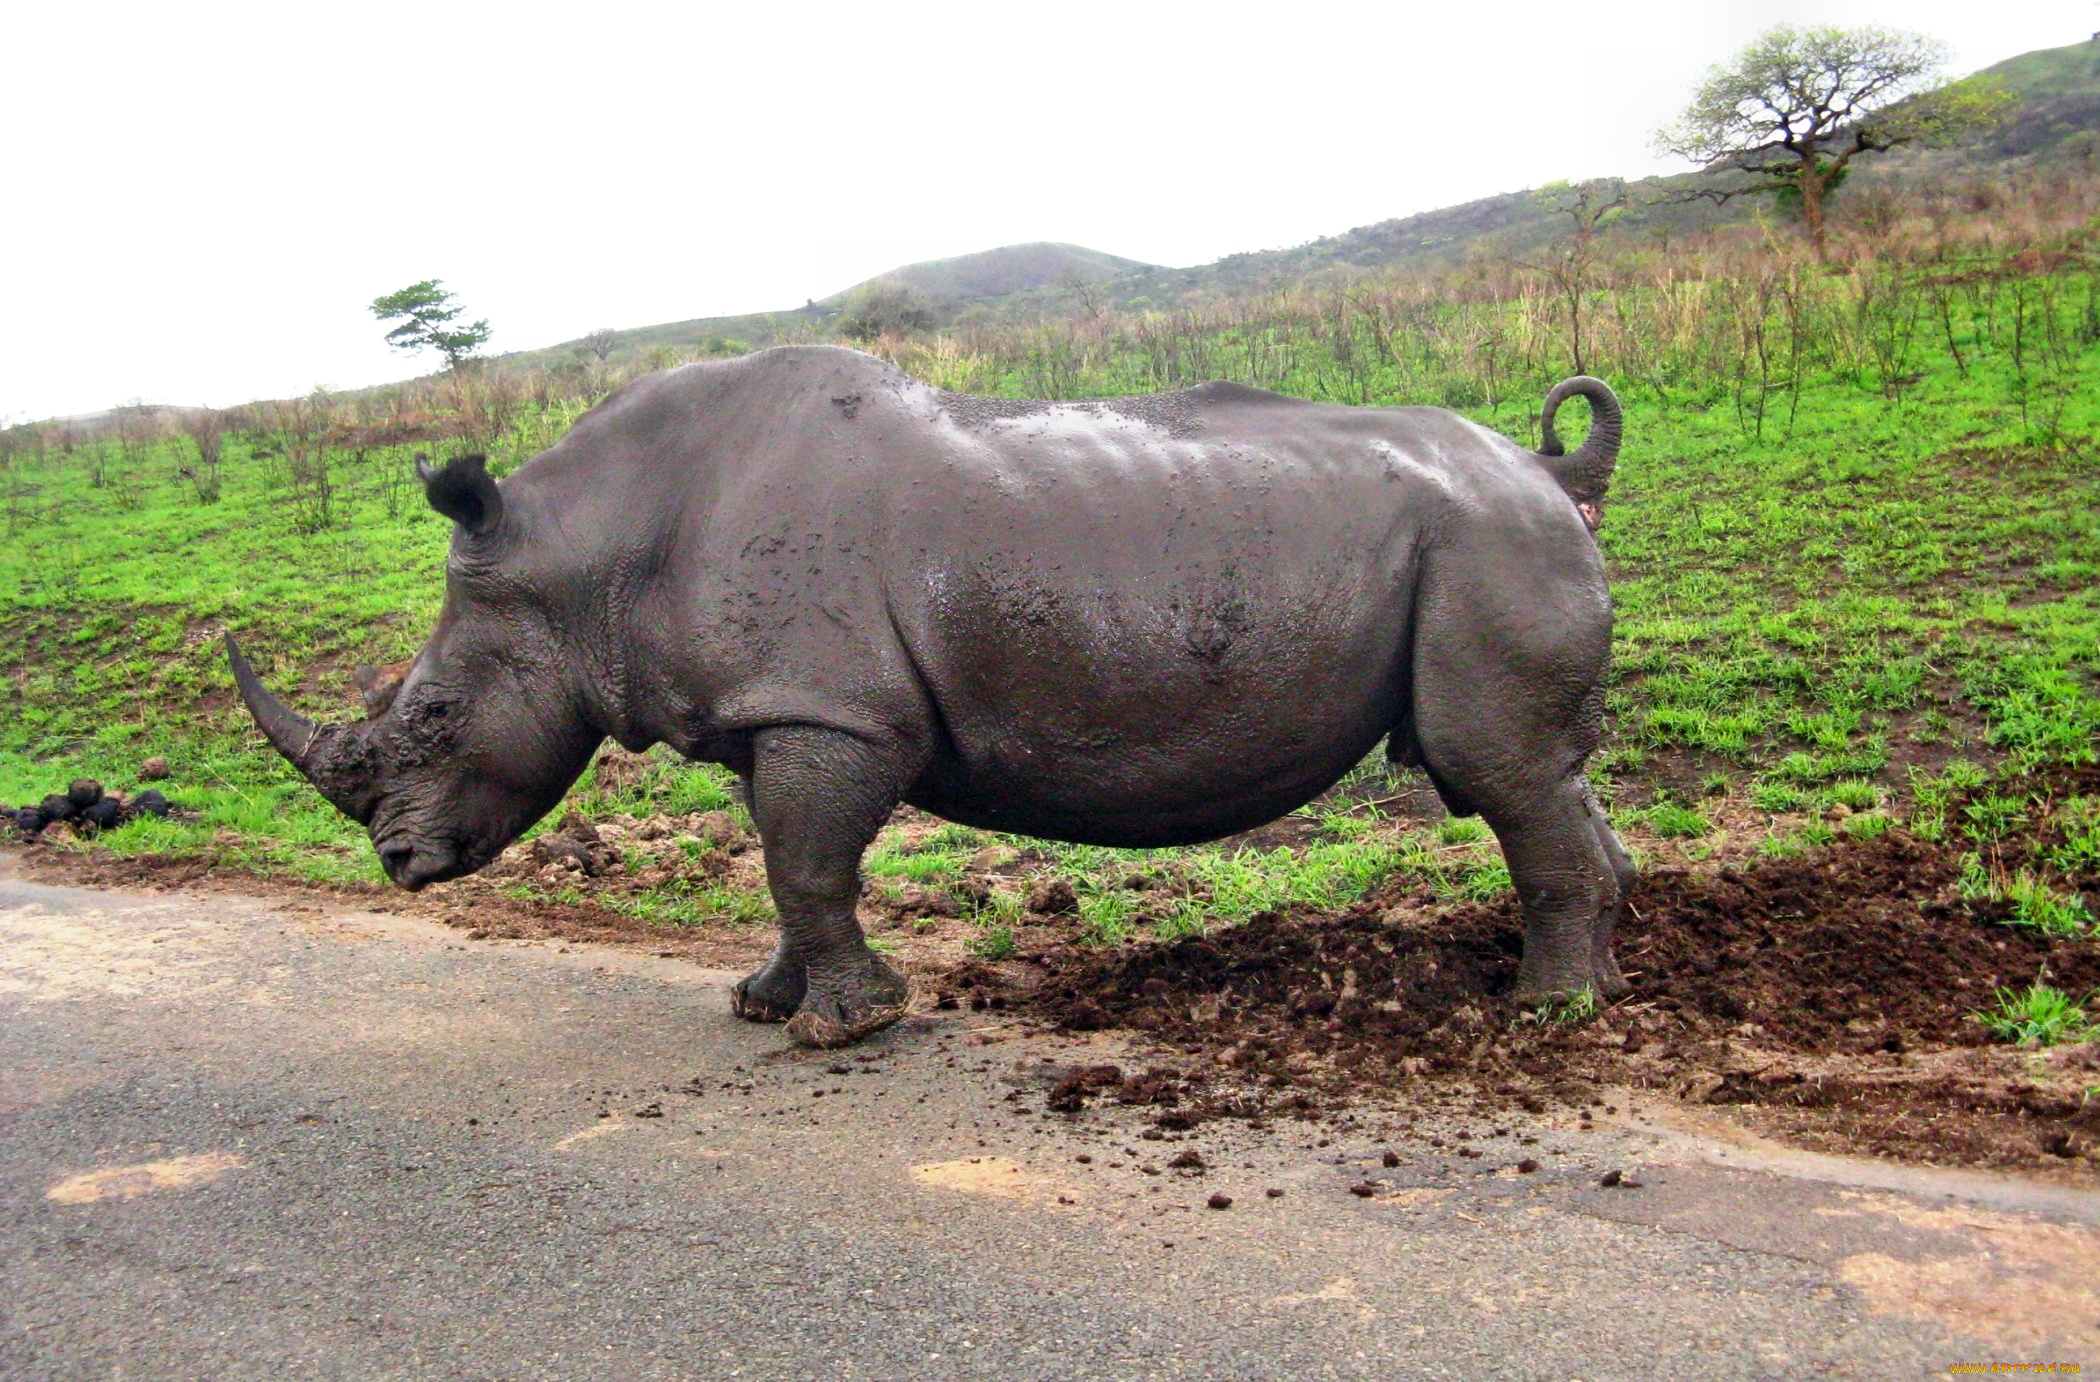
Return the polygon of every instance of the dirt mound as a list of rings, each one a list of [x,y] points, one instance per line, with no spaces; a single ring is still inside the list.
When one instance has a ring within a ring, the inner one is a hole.
[[[1964,902],[1957,893],[1962,848],[1896,833],[1745,868],[1655,873],[1640,880],[1619,949],[1635,993],[1587,1022],[1550,1021],[1507,1002],[1521,947],[1516,903],[1438,911],[1416,899],[1387,894],[1335,916],[1264,914],[1237,928],[1169,945],[1038,954],[1041,982],[1025,987],[979,966],[947,975],[947,1001],[1010,1005],[1065,1028],[1139,1030],[1196,1058],[1175,1074],[1176,1119],[1318,1110],[1373,1091],[1427,1099],[1453,1094],[1539,1108],[1548,1100],[1588,1103],[1602,1086],[1631,1086],[1750,1111],[1751,1120],[1819,1147],[1984,1164],[2086,1164],[2100,1156],[2100,1110],[2083,1097],[2098,1062],[2092,1045],[2036,1054],[1993,1044],[1972,1016],[2001,987],[2024,986],[2038,976],[2079,997],[2100,988],[2100,942],[2002,925],[2004,904]],[[1083,1078],[1066,1099],[1120,1095],[1116,1081]]]
[[[1899,1052],[1916,1043],[1980,1045],[1982,1032],[1966,1015],[1998,985],[2024,983],[2045,967],[2060,986],[2082,993],[2100,985],[2100,948],[2016,928],[1982,925],[1969,907],[1949,899],[1958,868],[1955,852],[1896,833],[1870,843],[1708,875],[1676,871],[1642,878],[1619,950],[1637,993],[1622,1009],[1653,1034],[1716,1035],[1747,1024],[1764,1047],[1801,1052]],[[1051,973],[1033,1000],[1037,1009],[1071,1028],[1128,1026],[1178,1041],[1214,1043],[1223,1031],[1252,1050],[1287,1033],[1293,1049],[1336,1050],[1395,1065],[1416,1057],[1446,1067],[1462,1057],[1451,1038],[1477,1012],[1498,1008],[1515,975],[1522,940],[1516,904],[1465,907],[1424,918],[1386,899],[1330,917],[1261,916],[1229,932],[1150,949],[1045,958]]]

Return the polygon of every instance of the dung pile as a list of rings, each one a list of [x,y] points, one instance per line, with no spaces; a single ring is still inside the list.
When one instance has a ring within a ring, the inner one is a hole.
[[[75,779],[64,793],[49,793],[38,802],[15,808],[0,807],[0,825],[12,824],[22,837],[36,837],[51,825],[63,823],[78,831],[93,833],[118,826],[141,815],[166,817],[173,808],[166,796],[157,789],[149,788],[128,799],[120,793],[108,792],[95,778]]]

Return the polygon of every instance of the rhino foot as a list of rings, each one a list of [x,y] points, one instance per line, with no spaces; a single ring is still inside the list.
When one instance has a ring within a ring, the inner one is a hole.
[[[813,984],[787,1026],[788,1035],[800,1044],[820,1049],[830,1049],[850,1045],[898,1021],[908,1012],[910,991],[906,979],[882,959],[870,953],[865,970],[849,985],[823,988]]]
[[[1602,961],[1588,965],[1534,966],[1529,955],[1525,958],[1510,996],[1513,1002],[1525,1008],[1567,1001],[1586,991],[1600,1001],[1616,1000],[1631,991],[1631,986],[1621,973],[1615,960],[1607,954]]]
[[[787,953],[784,947],[766,965],[738,982],[731,991],[732,1010],[737,1017],[754,1022],[776,1024],[787,1022],[801,1005],[807,990],[806,970],[800,960]]]
[[[1596,975],[1594,983],[1599,996],[1607,1000],[1614,1000],[1624,997],[1632,991],[1632,985],[1623,975],[1614,955],[1607,945],[1600,953],[1595,964]]]

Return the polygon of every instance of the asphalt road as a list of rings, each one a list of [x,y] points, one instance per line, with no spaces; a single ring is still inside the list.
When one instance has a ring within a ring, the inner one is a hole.
[[[0,859],[0,1374],[10,1378],[358,1377],[1049,1377],[1714,1378],[1946,1376],[1951,1362],[2086,1362],[2100,1358],[2100,1196],[1991,1178],[1909,1173],[1697,1137],[1632,1104],[1585,1131],[1568,1109],[1508,1129],[1449,1119],[1443,1149],[1374,1118],[1356,1130],[1207,1128],[1182,1141],[1141,1141],[1138,1111],[1113,1107],[1072,1120],[1042,1112],[1042,1064],[1119,1057],[1110,1044],[1024,1035],[984,1014],[928,1014],[845,1056],[802,1052],[727,1015],[726,975],[632,953],[470,939],[422,921],[222,894],[134,896],[42,887]],[[1200,1176],[1165,1166],[1190,1146],[1210,1163]],[[1643,1183],[1637,1190],[1598,1184],[1615,1167]]]

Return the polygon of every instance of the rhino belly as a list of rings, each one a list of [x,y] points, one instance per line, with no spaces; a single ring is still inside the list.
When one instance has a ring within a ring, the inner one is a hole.
[[[1387,618],[1336,622],[1310,610],[1208,626],[1200,619],[1171,631],[1111,620],[1056,628],[1040,622],[980,632],[962,659],[950,658],[931,688],[943,731],[933,764],[906,799],[934,813],[974,826],[1084,843],[1137,847],[1192,843],[1253,828],[1315,798],[1368,753],[1395,722],[1406,695],[1402,610],[1386,609]]]

